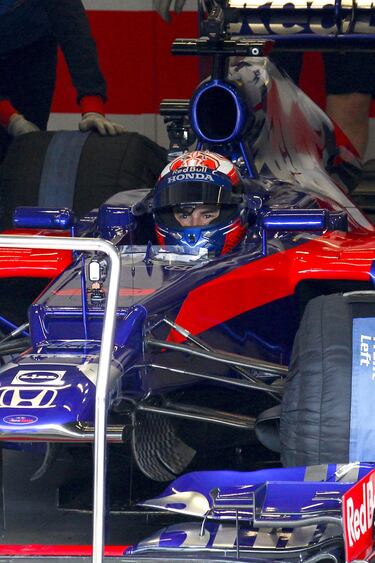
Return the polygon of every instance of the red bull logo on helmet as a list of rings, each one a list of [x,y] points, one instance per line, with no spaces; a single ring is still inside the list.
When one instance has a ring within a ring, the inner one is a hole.
[[[170,165],[170,171],[174,171],[181,168],[199,167],[208,168],[211,170],[215,170],[219,169],[220,165],[220,156],[213,153],[207,153],[200,151],[193,151],[193,152],[184,154],[172,161]]]
[[[233,163],[228,159],[219,154],[202,151],[193,151],[179,156],[166,166],[161,173],[160,180],[169,174],[168,184],[174,181],[214,181],[213,177],[211,173],[218,174],[230,179],[230,181],[233,186],[237,185],[240,181],[237,171]]]

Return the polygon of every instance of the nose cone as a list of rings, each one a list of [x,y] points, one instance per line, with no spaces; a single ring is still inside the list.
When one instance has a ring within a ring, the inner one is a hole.
[[[19,362],[9,364],[0,370],[0,437],[12,440],[23,439],[31,436],[36,440],[65,440],[72,441],[85,439],[85,428],[92,428],[94,424],[95,400],[95,390],[98,368],[98,356],[56,356],[56,363],[51,364],[51,355],[38,355],[22,356]],[[118,389],[117,383],[119,376],[118,367],[114,366],[110,373],[111,402],[117,395]]]
[[[42,362],[12,364],[10,368],[2,370],[0,376],[0,434],[25,433],[26,427],[28,433],[44,433],[49,434],[67,425],[75,425],[80,422],[93,421],[94,411],[95,381],[91,380],[84,372],[84,365],[75,365],[61,364],[49,365]],[[96,375],[97,364],[91,366]]]

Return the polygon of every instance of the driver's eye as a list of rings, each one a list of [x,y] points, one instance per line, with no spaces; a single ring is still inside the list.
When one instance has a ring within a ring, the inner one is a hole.
[[[180,213],[176,214],[177,221],[178,220],[185,220],[189,218],[189,214],[185,213]]]

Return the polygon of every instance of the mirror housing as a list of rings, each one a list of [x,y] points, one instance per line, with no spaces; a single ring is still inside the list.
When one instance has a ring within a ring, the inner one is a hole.
[[[39,228],[63,230],[70,230],[74,227],[76,220],[75,215],[71,209],[65,208],[46,208],[25,206],[15,208],[12,220],[14,228],[26,228],[35,229]]]
[[[104,204],[99,208],[98,219],[98,227],[101,237],[107,240],[111,240],[115,237],[122,236],[131,230],[135,228],[136,223],[136,219],[130,206],[119,206]]]
[[[332,212],[325,209],[285,209],[283,210],[273,210],[266,213],[260,217],[260,225],[262,233],[262,246],[263,254],[267,255],[267,232],[285,231],[308,232],[320,232],[340,230],[341,231],[348,231],[347,213],[343,212]]]

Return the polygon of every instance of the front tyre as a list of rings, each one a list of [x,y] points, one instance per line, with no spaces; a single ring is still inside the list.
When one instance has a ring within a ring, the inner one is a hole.
[[[290,369],[286,382],[282,405],[280,426],[281,460],[284,466],[307,465],[326,463],[347,463],[349,458],[352,370],[352,305],[349,299],[340,293],[315,298],[308,303],[295,339]],[[373,310],[375,303],[370,303]]]

